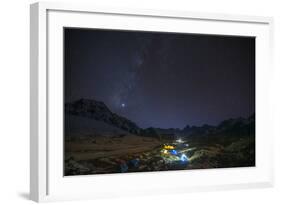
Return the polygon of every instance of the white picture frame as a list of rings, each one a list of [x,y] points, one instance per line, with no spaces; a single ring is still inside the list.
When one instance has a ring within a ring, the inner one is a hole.
[[[270,83],[272,76],[273,19],[269,17],[248,16],[221,14],[188,12],[184,11],[169,11],[117,8],[101,8],[94,5],[63,3],[53,3],[39,2],[31,5],[30,20],[30,90],[31,94],[30,99],[31,116],[30,139],[30,199],[39,202],[43,201],[64,200],[150,194],[229,189],[273,186],[273,134],[270,128],[272,119]],[[100,28],[135,30],[164,31],[232,35],[256,36],[256,148],[256,167],[248,168],[237,168],[177,171],[169,172],[137,173],[122,174],[64,177],[62,171],[63,163],[62,159],[63,153],[62,128],[63,75],[62,31],[65,26],[71,27]]]

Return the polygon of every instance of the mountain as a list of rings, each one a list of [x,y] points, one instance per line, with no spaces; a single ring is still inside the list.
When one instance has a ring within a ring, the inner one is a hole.
[[[255,133],[255,114],[254,114],[247,118],[242,118],[230,119],[223,121],[217,126],[216,133],[218,134],[222,134],[228,136],[237,136],[254,135]]]
[[[157,128],[152,128],[160,135],[169,135],[177,137],[209,137],[214,136],[219,137],[219,136],[223,137],[224,136],[237,137],[253,135],[255,134],[255,116],[254,114],[247,118],[233,118],[222,121],[219,125],[215,126],[205,124],[201,126],[190,126],[188,125],[182,129],[174,128],[167,129]]]
[[[103,121],[99,121],[92,118],[75,115],[70,114],[66,113],[65,116],[65,122],[64,120],[65,126],[65,132],[66,136],[70,137],[77,136],[95,136],[93,135],[103,136],[109,134],[113,134],[116,136],[125,135],[123,134],[128,134],[128,132],[121,129],[112,125],[108,124],[107,123]]]
[[[208,125],[206,124],[202,126],[191,126],[187,125],[182,131],[183,132],[187,135],[194,136],[215,135],[217,136],[220,135],[228,136],[233,135],[237,136],[246,135],[253,135],[255,132],[255,114],[254,114],[247,118],[238,117],[240,118],[232,118],[222,121],[219,125],[215,126]]]
[[[217,127],[213,126],[205,124],[206,125],[200,126],[191,126],[187,125],[182,131],[185,135],[190,136],[201,136],[208,135],[212,133],[213,133],[216,128]]]
[[[65,114],[68,115],[72,115],[81,117],[85,117],[90,119],[94,119],[93,124],[94,125],[97,121],[106,123],[108,125],[124,130],[133,134],[139,134],[141,130],[135,123],[131,121],[124,117],[118,115],[110,111],[110,109],[102,102],[90,99],[81,99],[70,103],[66,103],[65,106]]]
[[[164,136],[170,136],[175,138],[180,137],[210,137],[214,136],[219,137],[230,136],[228,137],[254,136],[255,132],[255,114],[254,114],[247,118],[241,118],[229,119],[222,121],[219,125],[215,126],[207,125],[207,124],[200,126],[191,126],[187,125],[184,129],[172,128],[167,129],[150,127],[145,129],[140,128],[135,123],[124,117],[118,115],[114,113],[102,102],[90,99],[81,99],[67,104],[65,104],[65,114],[66,132],[74,132],[81,131],[90,133],[94,130],[94,133],[107,132],[115,133],[117,134],[130,133],[143,136],[155,137]]]

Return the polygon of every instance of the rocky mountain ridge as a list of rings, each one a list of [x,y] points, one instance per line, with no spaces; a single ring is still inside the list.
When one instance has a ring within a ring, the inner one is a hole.
[[[135,123],[131,121],[124,117],[118,115],[114,113],[102,102],[94,100],[86,99],[81,99],[70,103],[66,103],[65,106],[65,112],[68,114],[85,117],[94,119],[98,121],[102,121],[110,125],[114,126],[131,133],[135,134],[139,134],[141,130]]]
[[[215,126],[205,124],[201,126],[190,126],[188,125],[182,129],[177,128],[173,128],[167,129],[150,127],[145,129],[140,128],[137,124],[126,118],[114,113],[102,102],[90,99],[82,99],[69,103],[65,103],[65,112],[68,114],[90,118],[95,120],[104,122],[110,125],[133,134],[145,136],[152,136],[156,137],[162,135],[168,135],[170,134],[176,136],[194,137],[201,136],[199,137],[210,136],[237,136],[254,135],[255,131],[255,114],[253,114],[247,118],[235,118],[222,121],[219,125]]]

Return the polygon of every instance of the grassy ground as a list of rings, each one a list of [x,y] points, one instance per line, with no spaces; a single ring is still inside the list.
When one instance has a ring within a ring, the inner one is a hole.
[[[110,157],[118,157],[126,155],[132,155],[141,153],[153,150],[153,149],[162,143],[158,140],[153,138],[143,137],[132,135],[126,135],[128,136],[116,137],[105,136],[101,137],[96,137],[95,140],[85,140],[80,142],[76,142],[70,141],[66,142],[65,145],[66,158],[72,156],[78,161],[83,160],[90,160],[103,158]]]
[[[161,140],[151,137],[145,137],[130,135],[124,136],[108,136],[96,137],[90,141],[90,139],[77,142],[68,140],[65,144],[65,175],[95,174],[112,173],[129,172],[160,171],[186,169],[196,169],[219,168],[255,166],[255,142],[254,137],[247,136],[238,138],[236,137],[229,137],[227,138],[222,136],[209,138],[187,138],[180,143],[173,141]],[[164,144],[172,145],[177,152],[177,155],[163,153],[163,148]],[[182,162],[181,157],[183,154],[188,157],[188,161]]]

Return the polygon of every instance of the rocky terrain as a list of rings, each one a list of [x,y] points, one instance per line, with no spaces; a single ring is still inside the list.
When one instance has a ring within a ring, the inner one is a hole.
[[[140,128],[133,122],[129,120],[110,111],[106,105],[102,102],[86,99],[81,99],[71,103],[67,103],[65,106],[65,113],[77,116],[80,116],[93,119],[100,121],[102,121],[108,124],[129,132],[134,134],[138,134],[140,132]]]
[[[92,100],[81,99],[72,103],[66,104],[65,111],[65,175],[104,174],[113,173],[174,170],[193,169],[242,167],[255,166],[255,116],[253,115],[248,118],[229,119],[222,122],[217,126],[204,125],[202,126],[187,126],[182,129],[169,129],[153,128],[141,129],[133,122],[110,111],[104,103]]]

